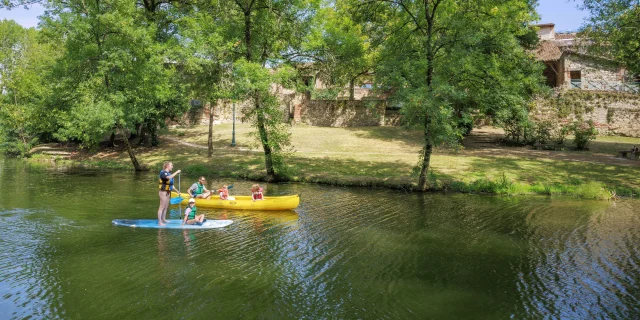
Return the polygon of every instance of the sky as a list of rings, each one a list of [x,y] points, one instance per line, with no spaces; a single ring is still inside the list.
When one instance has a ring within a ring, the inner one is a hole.
[[[540,23],[554,23],[556,26],[556,31],[563,31],[576,30],[582,25],[587,13],[576,8],[582,4],[582,0],[539,0],[538,12],[541,17]],[[10,10],[0,9],[0,19],[12,19],[25,27],[33,27],[37,26],[38,20],[38,16],[44,14],[44,8],[37,4],[31,6],[28,10],[21,7]]]

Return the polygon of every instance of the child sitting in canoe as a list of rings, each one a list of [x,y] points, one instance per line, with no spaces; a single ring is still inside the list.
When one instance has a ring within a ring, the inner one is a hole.
[[[231,197],[229,196],[229,192],[228,185],[222,185],[224,186],[216,191],[219,193],[221,201],[222,200],[235,200],[235,197]]]
[[[251,189],[252,193],[252,199],[253,201],[260,200],[264,200],[263,197],[263,188],[260,187],[259,184],[254,184]]]
[[[205,221],[204,214],[197,215],[197,208],[195,205],[195,200],[194,198],[190,198],[188,202],[188,205],[185,211],[184,218],[182,224],[201,224]]]

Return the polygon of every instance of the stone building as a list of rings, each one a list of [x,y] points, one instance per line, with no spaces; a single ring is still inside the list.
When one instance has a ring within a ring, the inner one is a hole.
[[[537,59],[543,62],[546,67],[543,73],[549,86],[555,88],[590,90],[619,91],[635,93],[640,93],[640,88],[627,71],[611,60],[589,54],[585,48],[588,44],[588,40],[578,38],[576,33],[556,33],[554,23],[536,25],[540,43],[534,53]]]

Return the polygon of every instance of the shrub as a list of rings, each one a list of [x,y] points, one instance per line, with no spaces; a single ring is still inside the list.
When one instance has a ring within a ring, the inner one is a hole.
[[[528,113],[529,112],[515,108],[514,109],[505,111],[497,114],[496,117],[496,125],[504,129],[506,138],[516,143],[521,143],[526,144],[531,143],[534,124],[528,117]]]
[[[550,138],[555,144],[560,145],[564,144],[565,141],[567,136],[571,133],[571,125],[567,124],[562,124],[558,122],[555,125],[550,131]]]
[[[572,129],[575,137],[574,142],[578,150],[584,150],[589,142],[590,140],[594,140],[597,136],[598,132],[592,120],[587,121],[582,123],[578,121],[574,122]]]
[[[534,122],[532,129],[532,133],[533,133],[531,138],[532,142],[536,142],[541,144],[545,144],[546,142],[551,140],[552,135],[551,133],[553,128],[555,124],[550,120],[543,120]]]
[[[582,185],[577,186],[575,190],[575,195],[581,198],[588,199],[595,199],[604,200],[612,198],[612,194],[602,183],[594,182],[589,182]]]

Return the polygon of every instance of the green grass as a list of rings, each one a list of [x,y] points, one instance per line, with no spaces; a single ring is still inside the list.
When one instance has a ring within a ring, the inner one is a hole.
[[[526,147],[501,147],[497,149],[454,150],[436,149],[432,157],[429,184],[431,190],[516,195],[524,194],[565,195],[594,199],[611,197],[612,192],[618,195],[631,195],[640,193],[640,167],[634,162],[614,163],[615,150],[629,149],[636,144],[640,146],[640,139],[619,137],[598,137],[590,146],[590,151],[552,151],[548,153],[534,152]],[[291,181],[348,186],[382,187],[402,189],[410,189],[416,187],[417,177],[412,175],[412,169],[417,164],[422,138],[420,131],[394,127],[336,128],[296,125],[291,128],[293,151],[286,161],[290,168],[287,176]],[[222,178],[260,180],[264,178],[264,157],[261,150],[250,135],[253,129],[247,124],[236,124],[236,148],[230,147],[231,124],[223,124],[214,126],[214,156],[208,159],[206,150],[208,126],[169,129],[159,148],[138,148],[136,152],[140,162],[152,168],[160,168],[163,161],[170,160],[189,177],[203,176]],[[89,155],[84,162],[106,168],[132,168],[126,151],[107,155]],[[591,155],[610,154],[611,163],[599,163],[590,160]],[[166,138],[175,139],[197,145],[191,146],[172,141]]]

